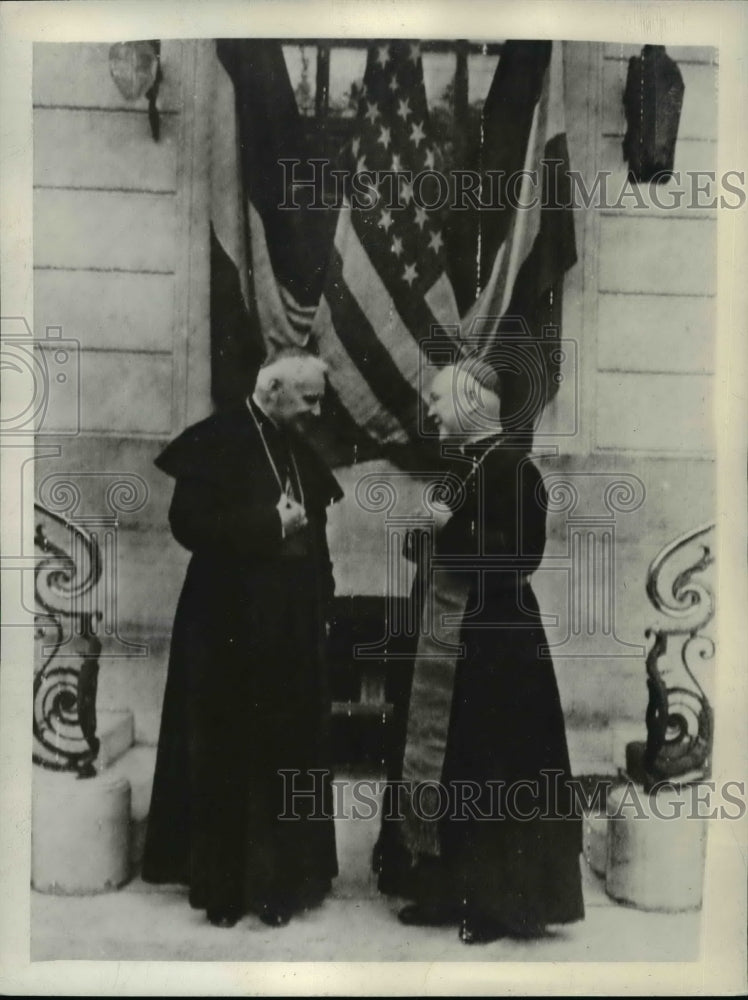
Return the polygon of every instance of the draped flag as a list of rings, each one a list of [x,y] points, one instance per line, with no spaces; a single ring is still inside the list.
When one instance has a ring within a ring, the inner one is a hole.
[[[562,44],[506,41],[482,114],[480,134],[465,160],[448,167],[473,172],[480,180],[480,202],[464,208],[449,208],[439,184],[451,179],[430,125],[419,44],[402,40],[371,44],[354,127],[336,165],[345,179],[339,200],[325,209],[309,206],[313,185],[299,185],[288,198],[293,175],[282,162],[298,164],[297,177],[308,177],[316,151],[298,110],[279,41],[238,39],[217,41],[211,165],[211,321],[213,396],[219,406],[245,395],[252,375],[269,349],[285,345],[306,346],[329,363],[328,457],[343,439],[348,446],[362,434],[379,447],[416,442],[424,407],[421,367],[424,341],[443,327],[470,352],[478,348],[501,375],[502,419],[511,431],[529,431],[558,386],[561,295],[564,273],[576,260],[563,112]]]
[[[432,192],[415,202],[411,180],[417,173],[438,168],[441,155],[431,136],[419,44],[400,41],[371,45],[368,55],[363,88],[352,138],[343,149],[340,166],[351,178],[337,223],[323,295],[313,328],[321,355],[330,365],[329,379],[341,407],[380,444],[404,444],[416,438],[423,401],[419,393],[420,344],[437,326],[458,324],[457,305],[447,276],[442,214],[422,207]]]
[[[577,261],[564,119],[562,43],[509,41],[505,43],[482,114],[481,142],[472,159],[486,181],[481,203],[498,206],[454,217],[450,235],[450,270],[463,311],[462,336],[480,340],[481,349],[501,374],[502,422],[513,431],[530,431],[542,410],[558,389],[561,300],[564,273]],[[490,171],[497,180],[493,187],[489,182]]]
[[[213,398],[218,406],[227,405],[246,395],[253,375],[267,352],[282,346],[306,346],[322,289],[334,222],[330,212],[309,209],[302,192],[295,196],[300,208],[289,211],[279,207],[288,203],[289,177],[282,160],[307,160],[311,154],[279,41],[237,39],[216,41],[212,108],[211,183],[211,326]]]

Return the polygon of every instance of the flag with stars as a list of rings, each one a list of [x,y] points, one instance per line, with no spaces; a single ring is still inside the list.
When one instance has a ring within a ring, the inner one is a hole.
[[[322,297],[313,326],[313,335],[330,369],[329,379],[340,407],[379,444],[404,444],[417,439],[421,407],[419,371],[422,342],[441,327],[456,328],[459,321],[454,293],[446,272],[443,213],[423,206],[440,202],[432,173],[440,168],[440,152],[431,135],[419,44],[395,40],[370,46],[353,137],[343,149],[339,166],[350,180],[338,219]]]

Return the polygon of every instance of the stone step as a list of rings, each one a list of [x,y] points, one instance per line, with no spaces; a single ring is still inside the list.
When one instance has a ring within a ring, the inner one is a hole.
[[[126,709],[119,709],[97,708],[97,734],[100,744],[96,767],[100,773],[109,768],[132,747],[134,740],[135,727],[133,713]]]
[[[627,732],[635,735],[622,735],[623,745],[631,739],[643,738],[647,698],[643,660],[633,659],[598,663],[585,659],[567,659],[559,655],[554,663],[557,680],[568,729],[589,730],[612,725],[618,719],[630,720]],[[131,710],[135,724],[135,742],[155,745],[158,740],[161,711],[165,685],[170,638],[166,633],[149,637],[146,655],[121,658],[101,656],[97,704],[100,710]],[[337,712],[342,715],[367,714],[371,709],[357,707],[358,702],[346,703],[340,692],[333,691]],[[138,635],[133,628],[126,632],[132,636]]]
[[[149,810],[156,756],[156,747],[152,746],[135,744],[108,769],[107,774],[112,777],[125,779],[129,782],[131,790],[131,862],[134,871],[138,868],[142,857],[147,819]]]
[[[618,775],[626,770],[626,747],[628,743],[636,741],[646,741],[647,735],[644,717],[640,720],[622,718],[613,720],[605,726],[581,727],[567,724],[567,739],[572,768],[574,775]]]
[[[98,711],[129,710],[134,718],[134,743],[156,744],[158,740],[160,717],[165,685],[168,654],[168,636],[148,639],[146,655],[122,658],[104,655],[100,656],[97,697]],[[131,631],[129,635],[137,634]]]
[[[613,757],[613,750],[610,727],[577,727],[567,726],[566,735],[572,772],[574,776],[591,775],[613,775],[617,773]]]
[[[135,744],[109,767],[106,773],[111,778],[125,777],[131,785],[131,811],[133,820],[136,824],[144,821],[148,816],[156,757],[156,747],[147,745]],[[612,756],[611,732],[606,728],[591,730],[569,729],[567,735],[573,773],[577,775],[594,774],[617,774],[617,769]],[[347,769],[340,767],[341,774]]]
[[[134,768],[135,783],[133,789],[134,801],[140,793],[149,799],[158,733],[158,711],[148,728],[148,743],[134,741],[139,735],[130,710],[100,710],[98,714],[101,745],[98,767],[100,771],[110,768],[124,756],[123,769]],[[625,720],[614,720],[608,725],[585,726],[578,722],[567,725],[567,739],[572,769],[574,775],[597,774],[616,774],[625,767],[625,746],[628,741],[647,738],[643,721]],[[146,779],[143,775],[143,768],[151,770]],[[146,815],[141,809],[140,815]]]
[[[647,733],[644,718],[639,721],[629,720],[619,720],[611,724],[612,750],[613,763],[616,770],[626,771],[626,745],[631,742],[638,741],[646,741]]]
[[[619,759],[621,753],[625,751],[625,740],[640,738],[643,725],[621,720],[609,726],[589,728],[568,727],[567,736],[572,772],[577,777],[585,775],[616,775],[623,765]],[[112,780],[123,778],[129,782],[131,790],[131,862],[133,873],[137,873],[142,857],[156,758],[156,746],[135,743],[115,757],[106,769],[105,776]],[[100,712],[100,719],[110,723],[123,722],[115,716],[127,716],[131,713]]]

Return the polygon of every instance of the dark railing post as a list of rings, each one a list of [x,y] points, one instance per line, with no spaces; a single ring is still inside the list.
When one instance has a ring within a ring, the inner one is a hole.
[[[652,642],[646,661],[648,700],[646,715],[647,743],[635,742],[628,744],[626,769],[629,777],[649,788],[663,781],[682,783],[709,778],[713,737],[713,711],[705,692],[694,672],[695,663],[712,660],[714,653],[714,640],[704,632],[715,613],[714,595],[703,574],[715,562],[710,538],[715,526],[711,523],[685,533],[666,546],[651,563],[647,573],[646,590],[652,605],[666,619],[657,627],[647,629],[645,634]]]
[[[34,577],[36,657],[33,691],[33,762],[49,770],[75,772],[81,779],[94,776],[99,744],[96,734],[96,696],[101,643],[96,634],[95,623],[102,615],[92,608],[94,590],[101,576],[102,566],[98,544],[86,530],[36,502],[35,507],[35,547],[37,558]],[[57,536],[57,542],[48,537],[53,530]],[[58,656],[64,644],[65,656]]]

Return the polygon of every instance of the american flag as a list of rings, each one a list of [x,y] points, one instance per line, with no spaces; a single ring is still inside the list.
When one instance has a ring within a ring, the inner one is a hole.
[[[374,171],[373,185],[379,197],[374,207],[365,207],[350,187],[339,215],[323,293],[312,331],[330,368],[330,381],[339,403],[356,423],[381,444],[403,444],[417,437],[422,400],[419,395],[420,342],[431,336],[435,328],[457,326],[459,319],[453,289],[446,273],[444,213],[423,206],[440,201],[433,176],[425,180],[414,199],[413,179],[420,173],[440,169],[441,155],[430,128],[419,43],[392,40],[370,46],[353,136],[343,149],[339,166],[361,182]],[[382,176],[386,172],[396,172],[397,178]]]
[[[541,205],[569,205],[563,102],[562,45],[537,41],[506,41],[483,111],[480,130],[456,166],[470,170],[491,191],[487,171],[500,179],[496,208],[428,209],[425,205],[446,202],[433,174],[419,187],[417,176],[441,169],[445,184],[450,179],[429,121],[419,43],[387,40],[371,44],[354,128],[336,164],[352,182],[377,181],[378,204],[368,207],[350,182],[343,208],[322,210],[303,201],[295,211],[284,210],[290,182],[280,163],[290,160],[308,165],[314,147],[302,121],[278,40],[232,39],[215,41],[211,113],[211,344],[213,397],[219,407],[240,400],[265,354],[285,345],[307,346],[328,360],[332,392],[325,421],[328,456],[357,447],[407,444],[418,440],[428,376],[419,379],[423,342],[440,325],[448,328],[463,350],[486,352],[501,376],[502,423],[522,434],[558,390],[563,276],[576,259],[572,210],[540,207],[517,211],[506,196],[506,186],[518,170],[537,171],[543,177]],[[543,171],[544,163],[562,164],[560,170]],[[521,337],[509,322],[524,321]]]

